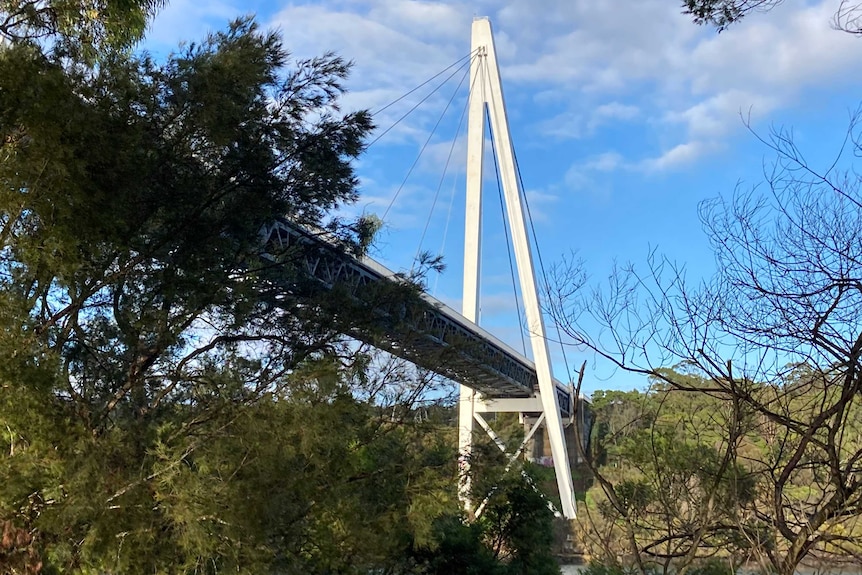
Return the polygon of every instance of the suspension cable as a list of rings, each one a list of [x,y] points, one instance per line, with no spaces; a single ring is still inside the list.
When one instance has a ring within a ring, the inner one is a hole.
[[[479,76],[478,73],[473,79],[464,106],[460,115],[458,124],[447,157],[441,177],[437,186],[430,210],[421,236],[419,242],[416,255],[414,259],[414,263],[419,260],[423,243],[430,225],[440,194],[454,151],[469,105],[471,93]],[[466,77],[466,71],[458,85],[456,92],[459,90]],[[451,200],[450,202],[449,216],[447,214],[446,230],[448,230],[449,218],[451,215]],[[454,198],[454,184],[453,186],[453,200]],[[446,233],[444,231],[444,243]],[[441,249],[441,255],[443,250]]]
[[[400,193],[403,189],[425,150],[433,137],[443,118],[446,112],[451,105],[458,91],[456,88],[446,105],[441,115],[438,119],[415,159],[386,209],[381,219],[385,221],[388,214]],[[456,73],[467,64],[462,64],[462,66],[446,79],[445,83]],[[411,110],[411,111],[430,97],[430,94]],[[382,134],[371,143],[377,142],[383,134]],[[469,74],[469,66],[464,75]],[[461,83],[463,83],[463,77],[458,86],[460,88]],[[472,59],[466,63],[468,64],[473,60]],[[439,88],[442,84],[435,89],[435,91]],[[391,130],[394,125],[388,129]]]
[[[517,175],[520,187],[523,192],[522,196],[526,208],[527,216],[532,233],[544,289],[550,305],[550,300],[552,296],[549,283],[545,269],[532,216],[517,157],[513,146],[512,151]],[[567,377],[572,378],[562,335],[558,322],[554,321],[554,324],[561,350]],[[573,400],[577,401],[577,397]]]
[[[412,107],[389,127],[372,140],[366,147],[367,150],[393,129],[402,121],[439,90],[444,85],[461,70],[471,62],[472,62],[472,58],[463,63],[440,83],[428,94]]]
[[[372,113],[371,116],[374,117],[405,98],[409,96],[443,74],[460,63],[465,59],[470,58],[478,51],[478,47],[476,50],[460,58],[433,76],[427,79],[423,82],[401,96]]]
[[[504,231],[511,277],[516,309],[518,317],[519,334],[521,339],[523,352],[525,356],[527,355],[524,331],[524,324],[521,312],[521,308],[517,290],[511,244],[504,205],[504,201],[499,167],[497,159],[496,147],[490,122],[490,116],[486,116],[492,151],[492,156],[494,160],[495,173],[497,181],[497,186]]]

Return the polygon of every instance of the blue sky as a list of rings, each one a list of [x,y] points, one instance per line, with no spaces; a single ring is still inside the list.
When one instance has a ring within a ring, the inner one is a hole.
[[[763,164],[773,156],[745,128],[739,113],[750,114],[753,130],[766,135],[771,126],[792,127],[797,141],[815,165],[827,165],[840,145],[850,112],[862,101],[862,43],[829,27],[837,2],[786,2],[767,14],[755,14],[723,33],[693,25],[673,0],[515,0],[504,5],[491,1],[337,0],[316,2],[172,0],[153,23],[146,47],[158,57],[182,41],[192,41],[242,15],[255,12],[261,25],[280,29],[287,47],[300,59],[332,50],[355,62],[344,109],[379,109],[470,52],[470,24],[476,14],[492,18],[512,132],[544,262],[549,265],[575,250],[593,284],[604,281],[614,262],[642,264],[652,248],[687,266],[689,278],[707,277],[714,270],[713,259],[696,215],[699,201],[763,182]],[[409,269],[431,212],[423,249],[442,252],[449,269],[439,278],[429,277],[431,292],[454,307],[460,308],[463,213],[464,130],[456,131],[466,99],[466,81],[389,213],[373,256],[393,270]],[[462,76],[458,75],[375,145],[358,163],[362,198],[353,211],[383,214]],[[517,349],[521,346],[495,180],[487,180],[481,323]],[[589,360],[585,390],[640,387],[646,383],[611,369],[583,350],[568,349],[569,365]],[[381,129],[387,128],[427,92],[420,92],[375,117]],[[556,351],[556,377],[565,380],[564,365]],[[446,176],[442,171],[451,149],[453,156]],[[439,186],[436,210],[430,212]]]

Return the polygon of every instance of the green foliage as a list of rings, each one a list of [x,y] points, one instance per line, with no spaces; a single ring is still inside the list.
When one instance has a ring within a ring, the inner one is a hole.
[[[54,393],[61,389],[90,428],[98,431],[112,426],[114,414],[125,409],[132,417],[153,417],[166,397],[196,403],[210,399],[222,383],[206,375],[213,367],[230,365],[247,382],[259,381],[264,373],[279,373],[328,339],[325,332],[310,341],[295,318],[276,317],[265,305],[258,231],[276,215],[287,215],[302,223],[318,224],[326,211],[355,198],[355,179],[348,160],[360,152],[369,121],[364,113],[335,117],[332,112],[347,66],[334,56],[302,63],[296,71],[280,77],[287,55],[276,36],[260,34],[252,22],[241,22],[157,66],[150,61],[118,56],[94,69],[63,66],[22,45],[0,52],[2,150],[0,211],[4,219],[1,312],[24,325],[42,369],[58,370]],[[265,348],[273,362],[263,364],[260,351],[247,352],[249,341]],[[234,381],[232,393],[245,394],[250,389]],[[219,335],[213,338],[200,331],[206,327]]]
[[[591,561],[580,571],[584,575],[632,575],[636,572],[634,569],[623,567],[618,565],[601,563],[596,561]]]
[[[728,563],[715,558],[709,558],[697,562],[684,572],[688,575],[731,575],[736,572]],[[640,571],[632,566],[626,566],[615,564],[607,564],[595,561],[591,561],[581,572],[584,575],[634,575]],[[658,575],[664,572],[659,565],[647,565],[643,571],[648,575]]]
[[[685,0],[683,5],[684,13],[692,16],[694,22],[701,25],[708,24],[715,26],[721,31],[729,25],[742,17],[744,13],[738,1],[734,0]]]
[[[691,575],[732,575],[736,573],[736,571],[731,565],[726,562],[713,557],[700,562],[687,571]]]
[[[435,520],[433,530],[434,548],[420,548],[415,553],[417,565],[416,572],[425,575],[504,575],[505,569],[493,552],[485,543],[483,527],[480,523],[467,524],[459,517],[445,516]]]
[[[595,460],[596,468],[609,484],[594,486],[586,499],[591,520],[584,523],[586,539],[596,557],[631,556],[632,537],[643,556],[644,565],[657,564],[662,571],[668,564],[688,570],[707,568],[706,560],[719,550],[726,557],[738,553],[744,555],[749,544],[746,538],[754,533],[756,520],[741,517],[740,511],[755,506],[761,488],[756,473],[737,454],[747,446],[745,437],[758,438],[758,431],[752,418],[744,419],[727,402],[699,391],[708,387],[708,383],[697,375],[681,369],[662,371],[666,378],[689,392],[659,384],[646,392],[598,392],[593,403],[596,421],[593,433],[594,450],[605,456]]]
[[[733,564],[757,561],[761,568],[779,570],[769,557],[781,557],[790,545],[769,521],[767,510],[778,504],[785,517],[808,521],[832,495],[825,447],[832,442],[841,458],[856,458],[862,443],[858,403],[853,396],[845,405],[846,413],[841,440],[833,443],[828,429],[785,428],[737,401],[710,392],[710,381],[691,370],[682,368],[660,370],[663,383],[646,392],[597,392],[594,403],[596,422],[593,432],[594,450],[604,457],[595,459],[596,470],[609,484],[594,486],[586,497],[588,516],[582,525],[587,543],[595,557],[631,556],[631,539],[635,541],[644,564],[696,573],[728,572]],[[822,373],[806,364],[789,366],[779,386],[738,381],[754,398],[799,421],[818,421],[824,406],[840,400],[841,389],[833,384],[833,372]],[[846,518],[855,516],[852,506],[824,522],[816,533],[825,540],[848,540],[858,535]],[[848,548],[820,546],[818,557],[843,557]]]
[[[281,561],[280,538],[302,541],[319,532],[318,542],[334,546],[352,530],[373,562],[406,535],[390,538],[393,508],[409,508],[408,487],[440,494],[429,482],[441,475],[426,474],[427,483],[384,461],[406,462],[415,448],[395,434],[373,433],[375,419],[343,389],[356,373],[324,362],[345,345],[317,316],[285,313],[269,305],[269,279],[261,273],[259,229],[278,215],[334,230],[347,244],[367,241],[363,234],[323,219],[328,211],[357,195],[350,160],[358,154],[370,123],[365,113],[339,115],[335,107],[348,66],[333,55],[301,63],[286,73],[287,55],[277,35],[260,33],[251,21],[241,21],[159,64],[115,52],[93,68],[84,55],[44,55],[32,44],[17,42],[0,49],[0,254],[0,424],[6,449],[0,459],[0,518],[29,533],[44,565],[63,569],[131,572],[219,570],[226,565],[248,569]],[[428,446],[416,468],[425,472],[440,464],[439,452]],[[296,381],[315,381],[313,414]],[[303,420],[328,424],[312,439]],[[357,517],[358,525],[333,524],[331,517]],[[306,487],[327,486],[329,500]],[[348,561],[341,547],[328,561]],[[294,556],[324,556],[302,547]],[[375,472],[389,479],[368,486]],[[350,484],[349,497],[336,487]]]
[[[418,548],[414,554],[418,568],[417,573],[432,575],[442,574],[465,575],[479,574],[504,575],[558,575],[561,571],[551,551],[553,540],[553,514],[549,509],[546,499],[536,490],[533,478],[528,474],[510,474],[502,479],[489,499],[486,510],[480,519],[471,524],[466,524],[459,518],[443,515],[434,524],[432,545]]]
[[[535,488],[535,479],[528,473],[529,469],[522,474],[513,473],[505,477],[491,497],[487,508],[481,520],[485,525],[487,535],[496,554],[505,557],[508,563],[507,573],[521,575],[559,574],[559,568],[551,553],[551,547],[554,539],[553,524],[553,515],[544,496]]]
[[[72,51],[89,61],[98,56],[104,56],[117,49],[129,48],[143,36],[147,23],[164,4],[164,0],[1,0],[0,5],[0,39],[15,43],[53,43],[63,51]]]
[[[593,414],[594,422],[591,432],[591,449],[594,459],[602,465],[609,464],[614,455],[613,448],[627,437],[649,427],[655,418],[654,405],[649,401],[649,397],[637,391],[626,392],[611,390],[607,391],[599,390],[593,394],[591,410]]]
[[[369,301],[356,302],[342,289],[302,294],[298,249],[262,256],[260,229],[278,217],[327,233],[345,250],[362,254],[379,224],[371,219],[345,223],[331,214],[357,196],[352,160],[360,154],[371,122],[366,112],[342,114],[337,107],[349,66],[334,55],[292,63],[277,34],[262,33],[251,20],[241,20],[159,63],[108,48],[131,41],[135,13],[144,18],[157,4],[125,3],[109,15],[80,14],[99,30],[63,18],[78,5],[41,2],[25,6],[29,21],[7,21],[0,34],[29,36],[0,47],[0,512],[2,568],[41,566],[44,573],[442,573],[551,573],[549,513],[532,488],[515,481],[495,493],[488,511],[494,522],[462,525],[456,495],[454,429],[410,417],[425,382],[412,369],[378,369],[373,358],[341,335],[345,330],[375,323],[368,310],[383,304],[397,310],[418,293],[415,284],[369,291]],[[31,39],[70,33],[46,53]]]
[[[208,421],[199,421],[193,433],[180,433],[186,420],[178,416],[162,424],[143,450],[120,428],[94,438],[85,432],[58,442],[61,452],[29,443],[12,457],[3,458],[5,480],[1,493],[4,516],[18,506],[12,521],[23,522],[38,535],[37,547],[46,566],[75,570],[86,569],[123,573],[236,571],[259,572],[275,569],[288,573],[362,573],[374,567],[403,565],[416,536],[440,514],[455,509],[454,448],[436,428],[388,424],[371,405],[355,400],[345,379],[333,386],[334,363],[312,362],[291,379],[290,394],[270,395],[252,404],[222,404]],[[51,456],[51,460],[31,460],[39,452]]]

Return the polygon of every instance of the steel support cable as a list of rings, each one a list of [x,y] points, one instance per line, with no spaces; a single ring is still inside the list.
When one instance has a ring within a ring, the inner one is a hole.
[[[550,305],[550,300],[552,296],[548,279],[546,274],[535,228],[517,157],[513,146],[512,152],[519,184],[523,193],[523,199],[535,245],[535,249],[539,265],[545,293]],[[560,328],[558,323],[554,321],[558,342],[560,346],[567,376],[571,378],[571,373]]]
[[[533,223],[533,217],[530,211],[530,204],[527,200],[527,193],[524,187],[524,180],[521,176],[521,169],[518,165],[518,158],[515,152],[515,146],[512,144],[512,156],[515,162],[515,168],[518,178],[518,185],[523,193],[518,195],[519,199],[522,198],[527,211],[527,218],[530,223],[530,228],[533,233],[533,238],[536,244],[536,254],[539,260],[539,268],[544,284],[545,291],[550,295],[550,288],[542,259],[542,255],[539,249],[538,242],[536,239],[536,229]],[[566,351],[564,347],[559,325],[555,322],[553,323],[557,331],[557,335],[563,355],[563,361],[566,367],[566,374],[569,374],[569,361],[566,355]],[[497,157],[495,153],[494,158],[494,163],[496,167]],[[493,137],[490,144],[493,146]],[[540,307],[539,313],[543,313]]]
[[[472,81],[465,104],[460,115],[458,124],[447,157],[442,174],[435,193],[431,208],[422,233],[416,255],[414,259],[414,263],[418,260],[421,253],[423,243],[430,225],[440,194],[453,154],[469,105],[471,94],[478,76],[478,73]],[[456,93],[461,87],[466,77],[466,71],[456,89]],[[451,201],[450,203],[449,215],[447,215],[446,230],[448,230],[449,218],[451,215]],[[444,233],[444,243],[445,241],[445,231]]]
[[[486,116],[494,163],[501,212],[510,270],[515,301],[515,305],[518,317],[519,332],[522,343],[522,347],[525,357],[527,356],[526,345],[524,331],[524,324],[521,312],[516,282],[511,243],[504,205],[504,200],[499,167],[497,159],[496,147],[490,120],[490,115]]]
[[[446,225],[445,225],[438,253],[442,256],[443,252],[445,251],[445,247],[448,236],[448,231],[450,227],[458,180],[457,176],[452,178],[452,187],[450,193],[450,200],[447,212]],[[436,274],[433,292],[435,295],[437,292],[437,286],[440,274]]]
[[[429,83],[463,61],[465,59],[470,58],[479,50],[477,49],[457,60],[436,74],[393,101],[377,110],[370,115],[373,117],[377,115],[409,96]]]
[[[368,149],[394,128],[402,121],[433,95],[463,68],[472,62],[472,57],[466,62],[462,63],[459,67],[448,76],[428,94],[412,107],[389,127],[380,134],[365,147]]]
[[[458,181],[458,177],[453,177],[452,182],[452,188],[450,192],[450,200],[448,208],[446,221],[438,254],[442,256],[445,249],[454,203],[456,193],[456,189]],[[436,297],[438,281],[441,274],[437,274],[435,277],[434,286],[431,293]]]
[[[435,124],[420,150],[419,153],[409,169],[406,175],[386,209],[381,219],[385,221],[388,214],[407,182],[413,171],[417,165],[422,155],[430,142],[452,102],[457,94],[457,88],[453,93],[442,113]],[[456,73],[464,67],[463,66],[457,70],[444,81],[444,84]],[[413,109],[426,100],[430,95],[424,99],[418,104]],[[458,87],[463,83],[463,77]],[[469,65],[465,75],[469,72]],[[442,84],[434,89],[436,91]],[[373,141],[379,140],[380,136]],[[473,60],[471,59],[467,64]]]
[[[442,254],[444,252],[449,230],[456,192],[458,180],[457,178],[453,178],[452,183],[452,188],[450,194],[450,200],[447,215],[446,223],[438,254]],[[478,80],[479,74],[473,80],[468,97],[467,105],[469,108],[469,97],[472,97],[473,91],[475,88],[475,84]],[[435,281],[433,291],[436,294],[440,273],[435,277]]]

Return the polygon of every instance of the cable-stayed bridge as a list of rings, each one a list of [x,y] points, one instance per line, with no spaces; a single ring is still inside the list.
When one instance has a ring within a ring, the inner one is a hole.
[[[339,330],[461,384],[459,406],[460,497],[469,513],[480,515],[488,498],[476,504],[482,494],[472,493],[469,469],[475,434],[484,430],[504,453],[508,449],[483,416],[489,413],[510,412],[519,413],[527,434],[511,458],[518,458],[532,439],[540,445],[547,439],[558,488],[562,515],[574,519],[576,511],[571,466],[573,429],[579,429],[584,439],[585,412],[581,398],[575,398],[571,387],[554,378],[524,209],[526,202],[510,136],[490,21],[478,17],[473,23],[469,73],[470,87],[467,109],[467,145],[463,304],[460,314],[429,295],[414,292],[412,297],[370,303],[372,321],[363,324],[339,319]],[[532,353],[532,361],[477,325],[479,315],[482,191],[486,118],[490,129],[500,194],[504,201]],[[276,265],[285,254],[299,259],[302,278],[273,276],[274,287],[284,293],[297,295],[297,284],[303,282],[309,290],[341,290],[353,301],[364,301],[379,289],[391,287],[404,280],[368,257],[357,259],[344,252],[322,232],[311,232],[286,221],[276,221],[263,231],[266,250]],[[286,296],[283,306],[292,300]]]

